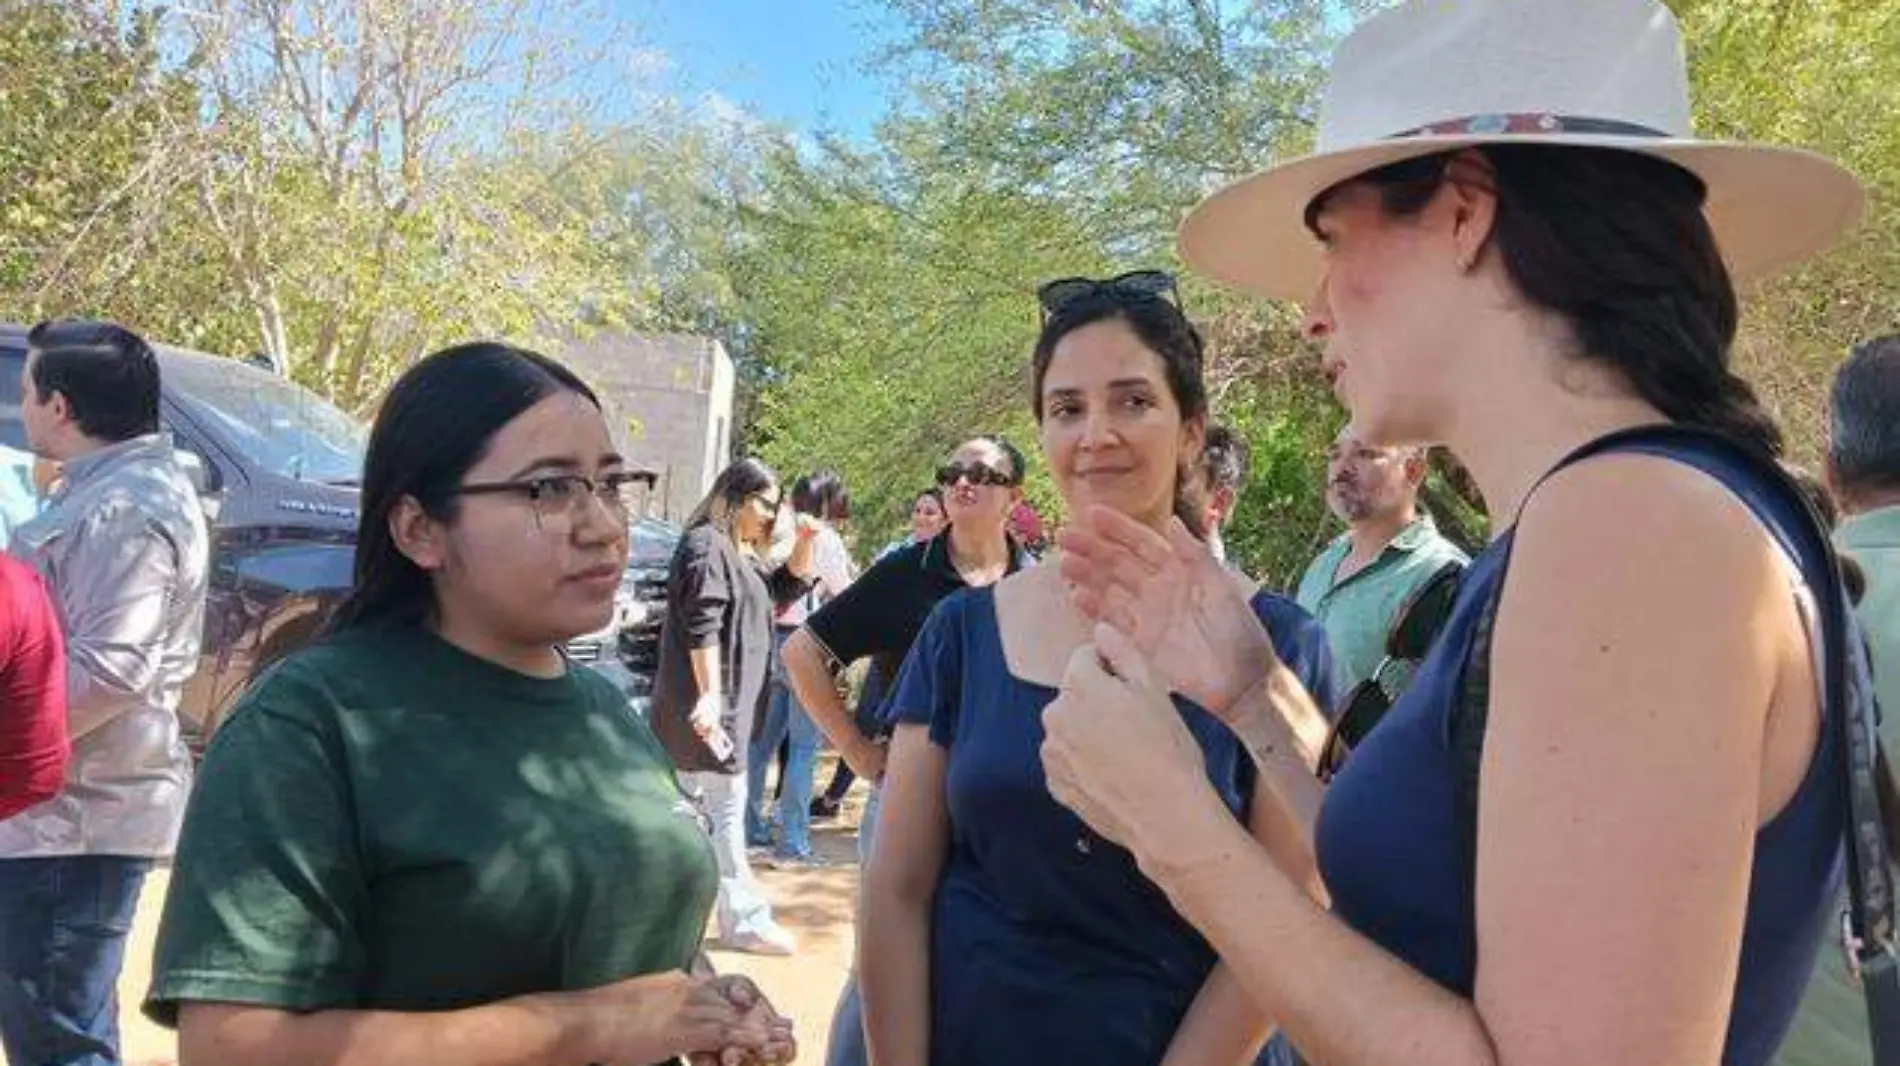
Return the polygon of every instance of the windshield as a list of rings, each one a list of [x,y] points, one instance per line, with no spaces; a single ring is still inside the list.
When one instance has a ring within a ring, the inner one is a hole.
[[[168,359],[162,366],[162,375],[177,393],[193,401],[194,413],[210,418],[229,446],[268,471],[292,479],[354,484],[361,477],[366,435],[361,424],[316,395],[288,381],[223,359]]]
[[[680,536],[679,531],[673,527],[650,519],[640,519],[633,524],[630,530],[629,569],[667,568]]]

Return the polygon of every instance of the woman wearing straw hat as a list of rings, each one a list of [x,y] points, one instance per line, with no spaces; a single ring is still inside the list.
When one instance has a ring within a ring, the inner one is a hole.
[[[1171,538],[1093,510],[1060,539],[1077,600],[1104,622],[1047,713],[1044,759],[1055,795],[1132,852],[1311,1062],[1323,1064],[1766,1064],[1794,1012],[1840,883],[1842,784],[1833,731],[1823,727],[1803,600],[1836,591],[1791,565],[1769,534],[1769,483],[1726,444],[1680,430],[1641,429],[1639,450],[1628,431],[1667,423],[1716,434],[1756,457],[1776,455],[1781,435],[1728,360],[1738,314],[1733,286],[1821,250],[1856,222],[1863,200],[1856,179],[1831,162],[1795,150],[1694,140],[1677,24],[1654,0],[1414,0],[1364,23],[1335,55],[1315,153],[1220,190],[1184,222],[1182,255],[1199,272],[1264,295],[1306,301],[1306,327],[1359,434],[1382,443],[1443,442],[1473,471],[1497,528],[1416,683],[1324,790],[1306,768],[1325,731],[1211,562],[1177,529]],[[1281,798],[1282,831],[1309,840],[1332,905],[1322,910],[1221,812],[1162,694],[1172,688],[1216,712],[1247,741]]]

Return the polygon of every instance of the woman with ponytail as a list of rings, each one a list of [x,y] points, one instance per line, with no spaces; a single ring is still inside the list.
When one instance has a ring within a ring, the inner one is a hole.
[[[1738,313],[1733,279],[1755,279],[1826,247],[1854,221],[1863,200],[1856,179],[1833,162],[1797,150],[1695,139],[1681,39],[1672,13],[1658,0],[1409,0],[1368,20],[1341,45],[1321,112],[1318,152],[1220,190],[1183,223],[1183,258],[1203,273],[1262,294],[1304,301],[1306,331],[1359,436],[1375,444],[1442,443],[1470,469],[1492,517],[1493,540],[1466,571],[1454,607],[1410,687],[1324,786],[1310,772],[1325,731],[1270,654],[1270,642],[1177,529],[1168,538],[1104,512],[1085,516],[1063,547],[1079,600],[1109,623],[1046,717],[1045,766],[1058,797],[1132,850],[1310,1063],[1571,1066],[1593,1063],[1765,1066],[1786,1032],[1836,907],[1844,848],[1843,715],[1866,694],[1857,680],[1820,695],[1818,644],[1855,648],[1853,628],[1820,632],[1843,596],[1808,509],[1774,466],[1781,434],[1730,363]],[[1195,694],[1258,752],[1281,818],[1309,834],[1315,859],[1290,865],[1230,831],[1186,759],[1160,691]],[[1307,895],[1315,860],[1331,909]]]
[[[1083,1062],[1104,1066],[1250,1063],[1266,1032],[1246,994],[1126,851],[1100,838],[1051,798],[1039,765],[1040,719],[1071,656],[1090,643],[1092,625],[1076,608],[1055,566],[1040,566],[943,600],[926,623],[885,707],[895,722],[880,827],[864,890],[861,981],[872,1060],[890,1066]],[[1051,475],[1069,513],[1102,506],[1157,531],[1176,513],[1193,513],[1182,472],[1197,460],[1208,417],[1201,340],[1177,306],[1161,295],[1172,288],[1165,275],[1146,273],[1104,282],[1075,279],[1043,286],[1046,321],[1033,355],[1033,406]],[[1230,821],[1265,838],[1267,798],[1242,747],[1203,709],[1183,699],[1174,708]],[[1331,663],[1322,630],[1289,599],[1253,591],[1250,614],[1270,633],[1276,653],[1317,700],[1332,700]]]

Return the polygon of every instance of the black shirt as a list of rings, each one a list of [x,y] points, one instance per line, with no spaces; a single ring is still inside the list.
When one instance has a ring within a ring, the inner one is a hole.
[[[969,586],[952,563],[948,530],[929,540],[908,546],[885,556],[840,594],[809,617],[805,628],[841,667],[868,656],[874,660],[886,679],[894,679],[931,610],[944,598]],[[1007,573],[1015,573],[1029,561],[1012,539]]]
[[[651,715],[652,728],[681,771],[736,773],[744,768],[743,755],[755,723],[757,707],[765,692],[772,642],[772,617],[776,606],[795,600],[809,587],[783,567],[769,571],[734,546],[729,536],[707,523],[688,529],[677,546],[669,568],[666,615],[662,629]],[[689,656],[693,648],[720,648],[720,686],[726,702],[724,728],[735,744],[735,751],[721,760],[691,726],[690,715],[700,694]]]

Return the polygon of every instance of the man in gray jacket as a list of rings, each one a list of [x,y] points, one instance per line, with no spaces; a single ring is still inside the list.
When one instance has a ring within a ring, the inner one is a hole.
[[[10,550],[38,571],[53,595],[66,639],[67,704],[72,753],[64,788],[56,797],[0,823],[0,1035],[10,1062],[35,1066],[101,1066],[120,1062],[115,987],[141,885],[154,860],[171,855],[187,798],[191,766],[176,714],[182,687],[197,667],[206,593],[209,542],[198,493],[158,421],[160,381],[155,352],[138,336],[109,322],[44,322],[30,333],[22,387],[22,417],[32,451],[63,464],[64,477],[39,516],[14,530]]]

